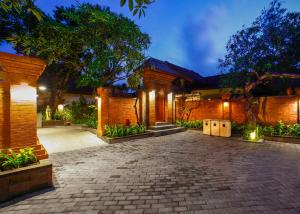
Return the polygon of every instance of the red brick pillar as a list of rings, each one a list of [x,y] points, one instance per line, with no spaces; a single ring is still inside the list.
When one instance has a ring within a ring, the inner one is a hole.
[[[33,147],[37,152],[39,159],[47,158],[47,153],[40,144],[39,146],[36,129],[36,118],[37,114],[36,107],[36,95],[37,97],[36,88],[37,80],[43,71],[46,65],[42,60],[34,58],[14,55],[0,52],[0,63],[1,67],[0,88],[0,148],[5,150],[9,149],[16,150],[27,147]]]
[[[9,112],[10,106],[10,87],[8,83],[6,82],[4,82],[3,75],[3,71],[0,71],[1,75],[0,73],[0,148],[1,150],[6,149],[8,149],[10,144],[10,122],[9,118],[10,116]]]
[[[111,90],[112,89],[108,88],[101,87],[97,89],[98,100],[97,98],[98,106],[98,121],[97,134],[98,136],[102,136],[105,134],[104,127],[105,125],[109,124],[109,102],[111,91]]]

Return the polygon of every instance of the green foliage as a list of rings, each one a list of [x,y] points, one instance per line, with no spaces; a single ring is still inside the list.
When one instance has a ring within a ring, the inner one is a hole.
[[[264,137],[262,136],[283,136],[296,137],[300,137],[300,125],[298,124],[294,124],[292,125],[286,124],[281,121],[280,121],[274,126],[258,125],[255,127],[247,125],[240,125],[233,123],[232,124],[232,130],[239,131],[241,131],[244,139],[250,140],[250,133],[254,131],[255,129],[256,133],[256,141]]]
[[[203,121],[198,120],[192,121],[180,120],[176,120],[176,125],[180,127],[189,128],[193,128],[202,129],[203,127]]]
[[[94,103],[87,103],[84,97],[80,97],[79,101],[75,101],[70,105],[65,106],[63,111],[56,111],[54,118],[58,120],[63,120],[71,122],[75,124],[83,124],[90,128],[97,128],[97,109]]]
[[[18,53],[26,55],[35,56],[44,59],[49,63],[43,75],[44,79],[51,88],[51,93],[56,94],[57,90],[62,90],[66,88],[68,80],[73,78],[79,86],[88,86],[94,88],[102,86],[109,86],[134,74],[135,69],[139,67],[145,59],[144,55],[150,44],[150,39],[148,35],[142,32],[139,27],[134,22],[120,14],[113,13],[107,8],[102,7],[98,5],[84,4],[80,4],[76,6],[64,7],[57,7],[54,11],[54,16],[46,15],[42,22],[34,21],[31,14],[23,10],[20,13],[0,11],[0,38],[12,44],[14,48]]]
[[[149,5],[155,1],[156,0],[120,0],[120,5],[123,6],[128,2],[128,6],[130,11],[133,12],[133,16],[134,15],[138,14],[139,17],[144,16],[145,16],[145,11],[148,5]]]
[[[132,135],[136,135],[140,134],[145,133],[146,129],[146,127],[142,125],[125,126],[121,125],[116,125],[112,126],[106,125],[104,129],[105,129],[105,136],[113,138],[118,137],[128,136]]]
[[[258,78],[251,72],[254,71],[260,76],[274,72],[299,72],[300,70],[299,62],[300,42],[300,12],[288,12],[286,8],[282,8],[281,1],[277,0],[273,0],[267,9],[262,10],[261,15],[254,21],[250,27],[246,27],[239,31],[231,37],[226,47],[227,53],[224,60],[220,60],[220,67],[225,71],[230,71],[230,74],[224,79],[223,86],[227,87],[236,88],[242,87],[247,83],[256,82]]]
[[[8,12],[12,10],[17,11],[15,12],[19,13],[23,10],[27,10],[30,14],[31,12],[40,22],[43,18],[43,16],[41,12],[34,4],[35,0],[0,0],[0,9],[1,9],[6,12]]]
[[[65,108],[61,111],[57,110],[56,111],[53,116],[53,119],[56,120],[72,121],[72,112],[69,108]]]
[[[84,124],[88,127],[90,128],[97,129],[98,122],[97,119],[96,114],[90,114],[92,115],[87,115],[83,120],[83,124]]]
[[[248,140],[254,142],[256,142],[262,139],[263,139],[263,134],[262,127],[258,125],[255,127],[254,128],[250,125],[246,125],[242,132],[242,135],[243,139]],[[252,134],[255,133],[254,135]]]
[[[239,124],[235,122],[232,122],[231,124],[231,128],[232,132],[243,132],[243,130],[247,127],[243,124]]]
[[[9,154],[6,154],[0,151],[0,170],[4,171],[5,170],[16,169],[22,167],[29,166],[27,165],[33,164],[38,162],[36,155],[34,153],[33,148],[25,148],[19,150],[19,153],[16,153],[11,150],[10,149]]]
[[[280,121],[274,126],[265,126],[263,127],[263,131],[264,135],[269,136],[285,136],[300,137],[300,128],[299,124],[295,124],[291,125],[285,124],[281,121]]]

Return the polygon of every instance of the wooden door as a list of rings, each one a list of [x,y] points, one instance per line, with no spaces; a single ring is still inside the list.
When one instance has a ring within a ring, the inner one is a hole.
[[[160,122],[165,121],[165,95],[163,90],[161,90],[157,93],[156,100],[156,118],[157,122]]]

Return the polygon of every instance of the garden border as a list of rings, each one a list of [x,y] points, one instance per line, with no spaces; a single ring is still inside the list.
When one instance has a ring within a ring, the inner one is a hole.
[[[145,133],[136,135],[132,135],[120,137],[112,138],[104,136],[97,136],[101,139],[107,143],[112,144],[117,143],[121,143],[133,140],[147,138],[153,136],[153,133],[151,132],[147,132]]]
[[[278,142],[285,143],[300,144],[300,137],[284,136],[264,136],[264,139],[268,141],[273,141]]]
[[[11,199],[17,196],[28,193],[48,187],[53,187],[52,176],[52,164],[49,159],[39,160],[39,163],[20,168],[11,170],[3,171],[0,172],[0,185],[1,189],[0,194],[0,203]]]

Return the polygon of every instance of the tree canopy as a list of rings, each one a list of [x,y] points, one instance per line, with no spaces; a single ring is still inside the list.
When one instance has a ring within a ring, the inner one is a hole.
[[[258,80],[257,76],[270,75],[273,73],[281,73],[300,72],[300,12],[288,12],[287,9],[283,8],[281,2],[277,0],[272,1],[267,9],[262,10],[261,15],[254,21],[250,27],[245,27],[241,30],[231,37],[226,47],[227,53],[224,60],[221,59],[220,66],[225,72],[229,72],[229,76],[224,83],[230,86],[242,87],[248,82],[254,81]]]
[[[85,4],[81,4],[77,6],[65,7],[56,7],[53,17],[45,14],[42,21],[38,21],[33,14],[24,8],[18,12],[12,8],[7,11],[0,10],[0,39],[11,43],[17,52],[25,55],[38,57],[46,60],[49,63],[44,75],[48,75],[47,79],[53,83],[57,89],[64,89],[69,78],[78,78],[77,82],[79,86],[88,86],[94,88],[101,86],[111,86],[117,81],[125,79],[134,74],[135,69],[139,67],[145,58],[145,52],[150,44],[150,39],[148,35],[142,32],[134,22],[123,16],[112,12],[107,8],[102,7],[98,5]]]
[[[49,64],[55,63],[69,66],[75,71],[80,72],[80,85],[87,85],[95,87],[103,85],[110,85],[119,80],[124,79],[131,75],[134,69],[138,67],[144,59],[144,52],[148,47],[150,43],[150,39],[148,35],[141,32],[139,28],[134,22],[123,16],[110,12],[108,8],[103,8],[97,5],[83,4],[78,6],[64,7],[58,7],[54,12],[54,17],[46,16],[42,22],[32,23],[32,15],[25,11],[19,14],[13,13],[5,13],[1,14],[0,21],[1,31],[1,38],[6,40],[12,44],[17,52],[27,55],[36,56],[47,60]]]
[[[133,12],[133,15],[137,15],[137,13],[139,17],[144,16],[145,16],[145,10],[146,10],[148,5],[152,4],[155,0],[120,0],[121,7],[122,6],[124,6],[128,1],[128,6],[130,11]]]

